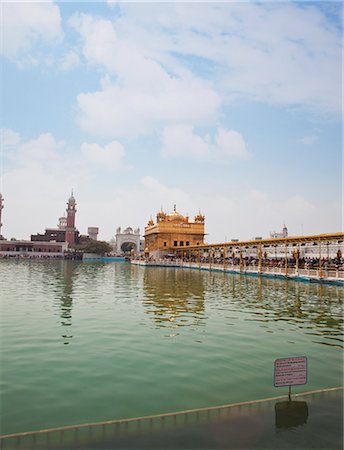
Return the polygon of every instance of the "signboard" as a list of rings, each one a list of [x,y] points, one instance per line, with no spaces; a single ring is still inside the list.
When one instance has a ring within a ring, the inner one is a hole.
[[[298,385],[302,385],[307,383],[307,357],[303,356],[299,357],[293,357],[276,359],[274,365],[274,386],[277,387]]]

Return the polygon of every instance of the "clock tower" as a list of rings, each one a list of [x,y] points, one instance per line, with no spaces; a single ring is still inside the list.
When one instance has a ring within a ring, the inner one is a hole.
[[[66,210],[67,214],[66,235],[66,241],[70,244],[74,244],[75,242],[75,232],[76,230],[75,225],[76,203],[75,199],[73,195],[73,190],[67,204],[67,208]]]

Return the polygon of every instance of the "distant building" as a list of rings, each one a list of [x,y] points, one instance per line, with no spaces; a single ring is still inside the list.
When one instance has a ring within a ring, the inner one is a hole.
[[[167,214],[162,210],[157,213],[155,224],[151,217],[145,229],[145,253],[155,258],[158,258],[168,254],[174,249],[183,246],[199,245],[204,243],[204,231],[205,217],[199,212],[194,218],[194,222],[189,222],[189,217],[182,215],[176,211],[176,204],[171,214]]]
[[[31,235],[31,241],[36,242],[66,242],[71,245],[79,243],[79,232],[75,226],[76,202],[72,192],[72,193],[67,203],[67,217],[63,216],[59,218],[58,228],[47,228],[44,234],[39,234]]]
[[[60,230],[65,230],[67,225],[67,219],[65,215],[63,215],[63,216],[59,218],[59,222],[58,227]]]
[[[99,228],[97,227],[88,227],[88,234],[89,238],[93,240],[97,240],[98,235],[99,231]]]
[[[76,207],[76,203],[72,190],[71,196],[68,201],[67,204],[67,210],[66,208],[67,216],[67,224],[65,229],[66,235],[66,239],[64,240],[70,244],[75,244],[76,242],[76,232],[75,221]]]
[[[133,250],[137,255],[142,250],[142,246],[140,236],[140,229],[138,228],[134,229],[130,227],[128,227],[122,231],[120,226],[116,231],[115,240],[111,242],[115,253],[118,254],[130,253]]]
[[[2,195],[0,192],[0,240],[3,239],[4,239],[1,233],[1,229],[3,224],[2,223],[2,211],[4,207],[3,203],[3,199],[4,200]]]
[[[31,241],[19,240],[15,240],[7,241],[2,238],[0,248],[1,256],[17,256],[17,255],[33,257],[34,256],[47,256],[60,257],[71,246],[78,244],[86,244],[92,239],[96,240],[99,229],[96,227],[89,227],[88,230],[89,235],[80,235],[75,225],[76,206],[76,202],[72,191],[70,198],[68,199],[66,211],[67,215],[64,215],[59,218],[57,228],[46,228],[44,234],[38,234],[31,235]],[[3,198],[0,193],[0,232],[1,230],[1,211],[3,207]]]
[[[0,240],[0,256],[14,256],[18,255],[30,257],[30,256],[53,257],[62,257],[68,246],[66,242],[50,242],[38,241],[12,240],[9,241],[5,240]]]
[[[274,232],[276,231],[270,232],[270,238],[284,238],[288,237],[288,230],[285,224],[282,230],[282,232]]]

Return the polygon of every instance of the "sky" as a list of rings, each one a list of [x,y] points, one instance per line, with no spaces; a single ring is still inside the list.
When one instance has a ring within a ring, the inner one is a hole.
[[[4,198],[2,235],[8,238],[29,239],[30,235],[56,226],[72,190],[77,202],[76,224],[81,234],[87,234],[87,226],[99,226],[99,239],[110,240],[118,227],[140,227],[142,235],[147,222],[161,209],[170,213],[175,203],[177,211],[192,218],[200,211],[205,215],[205,241],[210,243],[269,236],[270,231],[281,231],[285,222],[290,236],[342,231],[342,24],[343,6],[341,2],[137,2],[108,1],[100,2],[6,1],[1,2],[1,144],[0,191]]]

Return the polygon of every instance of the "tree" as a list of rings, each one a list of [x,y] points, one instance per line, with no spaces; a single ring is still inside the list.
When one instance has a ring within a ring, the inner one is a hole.
[[[103,255],[112,251],[112,248],[110,244],[104,241],[101,241],[91,240],[85,244],[77,248],[87,253],[92,253],[100,255]]]

